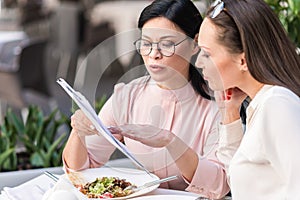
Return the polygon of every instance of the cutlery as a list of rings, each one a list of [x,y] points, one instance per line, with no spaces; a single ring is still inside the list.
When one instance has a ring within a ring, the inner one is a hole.
[[[44,174],[56,182],[60,179],[59,178],[50,172],[49,171],[45,171]]]
[[[132,185],[125,188],[124,190],[130,190],[134,192],[136,192],[147,188],[161,183],[169,181],[176,179],[177,179],[177,177],[175,174],[174,176],[166,177],[168,178],[159,179],[154,181],[148,182],[140,186],[134,186]]]

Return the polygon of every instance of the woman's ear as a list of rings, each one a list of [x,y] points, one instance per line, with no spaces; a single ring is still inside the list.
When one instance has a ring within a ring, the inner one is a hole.
[[[199,51],[198,42],[198,38],[199,34],[197,33],[194,38],[193,53],[192,51],[193,55],[194,55],[198,53]]]
[[[197,33],[194,38],[194,40],[196,43],[197,45],[198,43],[198,41],[199,33]]]
[[[245,53],[242,53],[240,56],[240,70],[244,72],[247,71],[248,71],[247,62],[246,63]]]

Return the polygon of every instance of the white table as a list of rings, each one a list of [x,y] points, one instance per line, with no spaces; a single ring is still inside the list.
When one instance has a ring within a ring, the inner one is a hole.
[[[96,25],[106,22],[109,22],[110,26],[114,29],[116,33],[115,37],[116,47],[116,55],[120,61],[123,66],[128,66],[131,60],[133,53],[135,50],[133,43],[139,36],[139,30],[137,29],[138,19],[140,14],[145,7],[152,2],[149,0],[143,0],[139,1],[109,1],[98,3],[91,11],[89,16],[91,24]],[[201,13],[203,13],[206,7],[205,1],[196,1],[195,4]]]
[[[31,200],[41,200],[44,193],[56,183],[51,179],[42,173],[45,171],[49,171],[57,175],[63,174],[62,168],[50,168],[33,170],[32,172],[25,172],[27,171],[20,172],[16,172],[19,174],[12,175],[9,177],[4,173],[0,174],[0,182],[6,182],[11,179],[18,179],[23,178],[20,176],[24,176],[27,180],[21,184],[15,184],[15,189],[21,189],[22,192],[25,189],[27,189],[23,196],[22,200],[30,199]],[[142,196],[159,195],[183,195],[187,197],[195,197],[195,200],[200,195],[189,192],[159,188]],[[122,159],[111,160],[105,165],[108,167],[131,168],[135,168],[133,163],[127,157]],[[28,198],[27,194],[29,195],[36,192],[38,193],[40,198]],[[0,195],[0,200],[8,200],[2,192]],[[224,200],[230,200],[230,197],[225,197]],[[33,177],[35,173],[35,177],[30,179],[28,178]]]
[[[22,194],[23,199],[37,200],[41,200],[43,196],[43,194],[55,184],[55,182],[48,177],[46,175],[42,174],[31,180],[15,188],[14,188],[13,192]],[[142,196],[159,195],[181,195],[195,197],[195,199],[200,196],[198,195],[193,193],[182,191],[166,189],[158,188],[151,192],[144,195]],[[2,192],[0,195],[0,200],[9,200],[2,190]]]

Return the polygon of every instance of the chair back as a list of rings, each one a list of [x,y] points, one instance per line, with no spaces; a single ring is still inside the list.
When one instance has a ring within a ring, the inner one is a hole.
[[[47,41],[43,39],[31,39],[20,45],[18,60],[19,68],[19,76],[22,88],[25,89],[25,88],[32,89],[45,95],[50,96],[49,89],[47,85],[47,81],[45,71],[45,56]]]

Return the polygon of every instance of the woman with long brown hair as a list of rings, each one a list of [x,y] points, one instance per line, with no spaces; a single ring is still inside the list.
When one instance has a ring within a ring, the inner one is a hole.
[[[198,43],[201,51],[195,64],[202,69],[204,78],[215,92],[217,101],[222,114],[222,122],[219,128],[221,138],[217,155],[227,168],[233,199],[300,199],[299,187],[300,183],[300,161],[299,157],[300,145],[300,57],[296,52],[296,48],[289,39],[282,25],[269,6],[262,0],[218,0],[209,9],[200,29]],[[247,97],[252,99],[247,109],[247,115],[245,133],[240,119],[239,112],[241,102]]]

